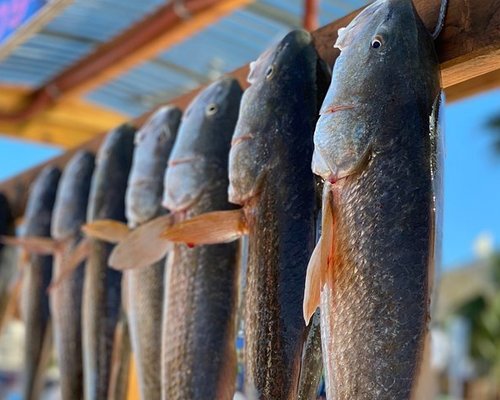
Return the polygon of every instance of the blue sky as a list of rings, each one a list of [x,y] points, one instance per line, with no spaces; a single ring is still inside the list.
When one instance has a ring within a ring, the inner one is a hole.
[[[445,161],[445,201],[443,235],[443,263],[445,267],[455,266],[474,259],[473,243],[480,234],[490,234],[494,240],[495,247],[500,248],[500,156],[495,157],[492,148],[492,135],[485,127],[488,118],[496,113],[500,113],[500,89],[483,95],[477,96],[448,105],[445,109],[446,156]],[[5,137],[0,137],[0,180],[3,180],[58,154],[62,151],[49,146],[15,140]]]

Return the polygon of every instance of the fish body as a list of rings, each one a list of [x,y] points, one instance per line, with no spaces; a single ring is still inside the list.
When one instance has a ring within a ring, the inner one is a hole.
[[[50,296],[51,311],[58,364],[61,371],[60,383],[62,399],[83,399],[83,366],[82,343],[82,300],[84,277],[84,265],[82,262],[70,275],[51,291]],[[52,220],[52,238],[64,244],[70,248],[74,248],[81,240],[80,228],[85,221],[91,181],[94,168],[94,155],[85,151],[80,151],[74,155],[67,165],[62,175],[57,194]],[[54,275],[59,276],[62,272],[62,260],[63,254],[57,252],[54,257]]]
[[[314,315],[308,328],[307,337],[303,349],[299,383],[298,400],[315,400],[317,397],[318,389],[323,369],[321,345],[321,334],[320,317],[319,312]]]
[[[177,400],[189,399],[194,400],[228,400],[233,398],[236,372],[236,353],[235,346],[238,270],[238,242],[196,247],[191,249],[182,244],[176,246],[168,257],[165,286],[166,293],[163,323],[162,360],[162,399]],[[173,212],[181,214],[188,218],[210,211],[235,209],[227,200],[227,162],[231,138],[237,118],[242,89],[235,79],[223,79],[215,82],[198,95],[184,115],[166,173],[164,206]]]
[[[23,398],[27,400],[38,399],[43,387],[44,375],[50,356],[52,344],[52,333],[49,303],[49,297],[47,291],[52,278],[52,267],[53,257],[49,255],[30,254],[27,263],[23,267],[23,275],[21,301],[21,309],[22,319],[26,327],[23,390],[22,388]],[[59,180],[61,173],[59,169],[50,166],[43,169],[37,177],[32,186],[25,213],[25,221],[22,236],[29,236],[50,237],[52,214]]]
[[[114,246],[98,239],[90,239],[90,252],[85,265],[85,273],[83,299],[83,341],[85,393],[85,399],[106,399],[108,395],[112,364],[113,340],[117,323],[119,319],[121,306],[121,285],[122,273],[108,267],[108,258]],[[125,195],[129,171],[131,166],[135,129],[128,125],[123,125],[108,134],[96,157],[96,167],[92,178],[87,215],[87,221],[106,219],[125,221]]]
[[[3,324],[7,319],[6,315],[11,294],[11,286],[14,280],[16,273],[16,252],[14,248],[0,244],[0,331],[1,331]],[[0,193],[0,235],[10,235],[14,234],[14,221],[9,204],[5,196]]]
[[[127,271],[127,294],[126,298],[128,319],[133,352],[136,362],[141,398],[145,400],[161,399],[161,338],[164,285],[164,272],[165,260],[163,259],[153,265],[135,270]],[[126,197],[126,212],[129,226],[134,227],[144,223],[166,212],[161,207],[164,174],[170,153],[174,143],[182,112],[176,107],[162,107],[136,134],[133,161],[129,179]]]
[[[229,165],[229,201],[244,206],[249,238],[249,259],[247,269],[245,327],[245,368],[247,392],[255,389],[259,399],[295,399],[297,395],[302,349],[306,335],[302,312],[303,290],[307,264],[315,243],[315,195],[314,178],[310,166],[313,150],[312,137],[317,116],[319,96],[317,73],[321,65],[308,33],[304,31],[294,31],[289,34],[275,47],[265,52],[252,66],[248,79],[250,86],[243,95],[238,123],[233,137]]]
[[[328,399],[411,399],[418,372],[429,315],[429,300],[431,272],[438,235],[436,231],[440,181],[439,160],[439,136],[437,126],[440,92],[439,67],[432,38],[419,18],[410,0],[378,0],[359,14],[348,27],[340,31],[336,46],[342,51],[334,67],[331,86],[325,99],[315,133],[314,172],[325,179],[324,209],[331,215],[332,223],[323,227],[323,235],[334,238],[324,245],[329,247],[327,268],[322,271],[321,312],[322,343]]]

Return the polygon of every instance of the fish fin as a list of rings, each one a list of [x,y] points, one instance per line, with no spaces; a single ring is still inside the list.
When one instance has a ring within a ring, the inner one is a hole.
[[[33,236],[29,237],[1,236],[0,241],[6,245],[23,247],[22,248],[29,253],[44,255],[49,255],[53,254],[61,248],[61,242],[55,240],[48,237],[39,237]]]
[[[320,294],[322,286],[322,270],[323,266],[321,262],[323,257],[321,257],[323,237],[320,238],[312,254],[307,267],[304,296],[303,305],[303,315],[306,325],[308,325],[310,320],[320,303]]]
[[[323,193],[322,222],[322,233],[311,256],[307,269],[305,285],[303,309],[303,315],[307,326],[310,320],[320,303],[320,297],[321,291],[325,283],[332,284],[333,252],[333,243],[334,237],[333,233],[334,215],[330,185],[326,183]]]
[[[218,211],[202,214],[174,225],[162,233],[162,237],[174,242],[186,243],[190,245],[198,245],[224,243],[234,241],[248,232],[246,220],[243,209],[237,209],[229,211]]]
[[[108,262],[111,267],[118,270],[125,270],[146,267],[162,259],[173,246],[166,238],[162,237],[162,232],[172,225],[174,220],[172,214],[167,214],[156,218],[138,227],[132,231],[113,249]]]
[[[131,231],[125,223],[119,221],[104,219],[90,222],[82,226],[82,230],[86,236],[105,241],[111,243],[117,243],[124,239]]]
[[[65,280],[70,277],[75,270],[88,256],[90,252],[90,241],[88,238],[84,238],[74,247],[66,246],[62,253],[61,268],[60,273],[56,276],[54,276],[53,280],[49,286],[48,289],[49,292],[55,289]]]

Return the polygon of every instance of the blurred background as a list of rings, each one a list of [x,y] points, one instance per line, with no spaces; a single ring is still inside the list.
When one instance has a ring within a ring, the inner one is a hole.
[[[87,141],[124,121],[129,120],[240,67],[257,58],[261,52],[292,29],[303,26],[305,19],[303,0],[221,1],[222,6],[204,12],[200,19],[198,11],[190,11],[187,2],[173,0],[176,15],[184,22],[179,30],[135,46],[131,39],[156,22],[153,17],[165,8],[166,2],[159,0],[78,0],[72,1],[0,0],[0,182],[9,179],[24,171]],[[431,361],[425,386],[432,399],[500,399],[500,80],[483,90],[447,104],[443,120],[446,143],[442,266],[439,271],[438,290],[433,306]],[[22,361],[23,325],[17,321],[10,321],[0,334],[0,398],[15,399],[18,372]],[[323,26],[368,3],[360,0],[321,0],[318,5],[316,25]],[[54,398],[58,372],[55,364],[49,375],[46,398]],[[92,56],[107,54],[114,62],[92,63]],[[15,257],[11,250],[5,249],[2,254],[2,265]]]

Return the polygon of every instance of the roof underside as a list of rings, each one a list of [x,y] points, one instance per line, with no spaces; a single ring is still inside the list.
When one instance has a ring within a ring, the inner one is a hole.
[[[279,39],[290,30],[301,26],[303,7],[303,0],[260,0],[230,15],[171,49],[119,76],[87,94],[86,99],[100,106],[116,110],[132,117],[136,116],[182,93],[208,82],[253,60],[268,46]],[[76,0],[41,31],[16,49],[8,58],[0,62],[0,83],[33,87],[41,86],[66,68],[94,50],[100,44],[108,41],[164,4],[161,0]],[[362,0],[322,0],[320,4],[320,25],[324,25],[360,7],[369,1]]]

